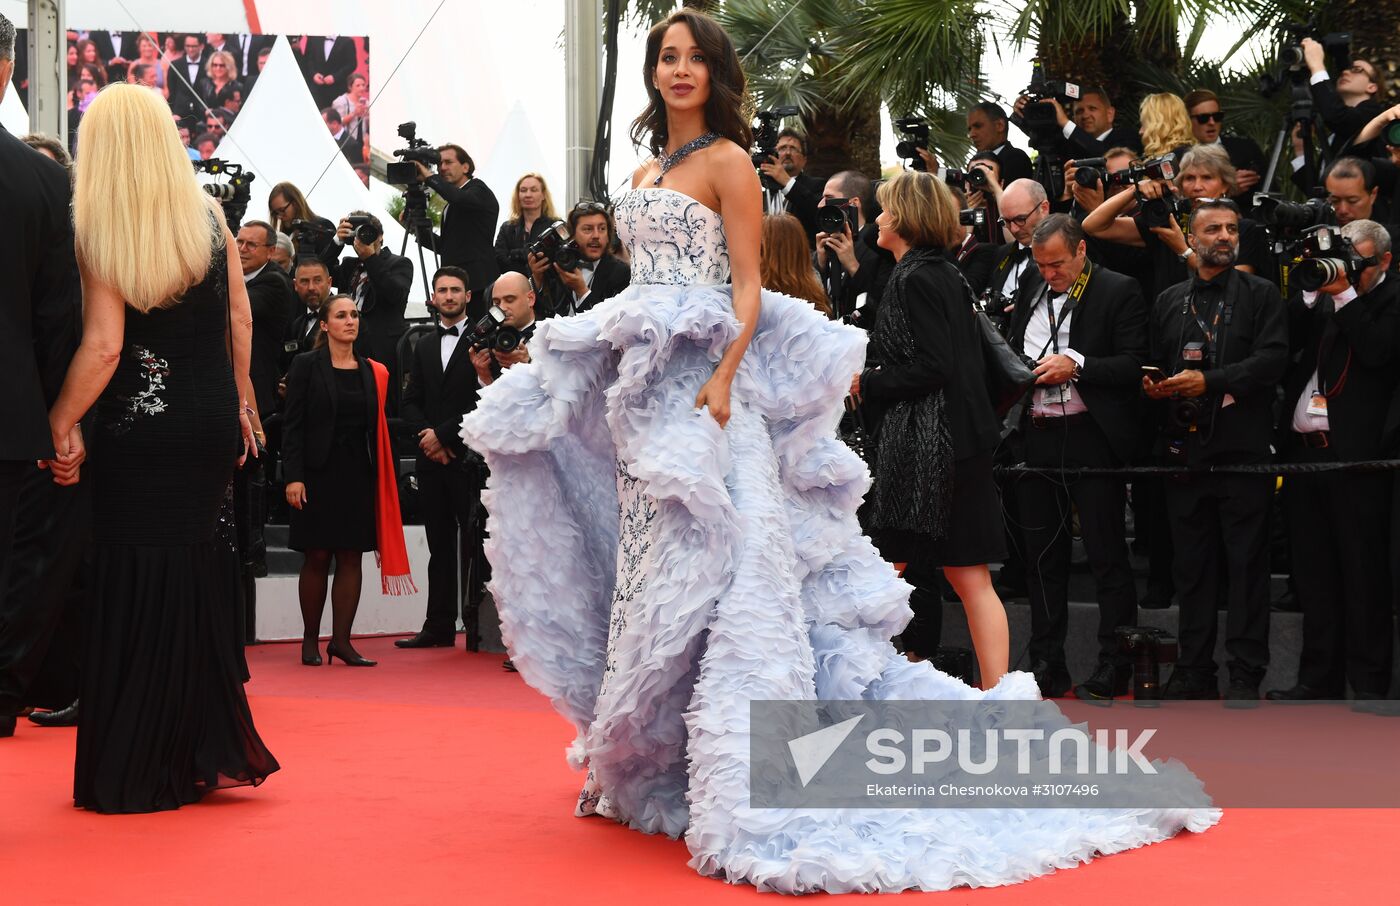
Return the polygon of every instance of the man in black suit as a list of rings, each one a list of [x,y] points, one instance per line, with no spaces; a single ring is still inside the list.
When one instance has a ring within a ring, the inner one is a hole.
[[[277,35],[262,35],[244,33],[232,35],[233,48],[229,51],[235,54],[235,58],[240,64],[238,77],[250,91],[252,86],[247,80],[250,75],[255,75],[259,72],[257,61],[260,54],[265,50],[270,51],[277,41]]]
[[[168,98],[172,112],[178,117],[203,116],[204,106],[195,87],[204,76],[205,48],[203,36],[191,32],[181,38],[184,54],[171,63],[167,72]]]
[[[571,270],[549,262],[543,255],[530,255],[531,281],[536,288],[535,318],[541,319],[557,315],[569,315],[585,311],[626,289],[630,282],[630,266],[608,252],[614,233],[613,220],[604,204],[596,202],[580,202],[567,214],[570,232],[581,253],[579,265]]]
[[[440,315],[435,335],[418,340],[409,364],[402,409],[405,424],[418,435],[419,448],[415,467],[429,552],[427,611],[422,629],[413,637],[396,641],[397,648],[452,647],[459,608],[458,569],[475,561],[474,552],[481,545],[477,512],[485,471],[481,458],[467,448],[460,437],[461,418],[475,408],[480,384],[474,365],[466,313],[470,294],[468,274],[459,268],[446,265],[433,276],[433,304]],[[479,600],[481,588],[475,580],[466,592]]]
[[[1349,682],[1356,702],[1385,699],[1390,683],[1393,633],[1388,569],[1391,473],[1334,472],[1286,477],[1285,482],[1293,556],[1293,573],[1304,615],[1304,636],[1297,686],[1268,693],[1271,700],[1341,699]],[[1373,220],[1355,220],[1341,230],[1361,256],[1376,260],[1352,281],[1344,274],[1317,292],[1306,292],[1289,302],[1290,340],[1297,357],[1284,383],[1288,429],[1282,447],[1290,462],[1328,463],[1385,459],[1380,441],[1390,402],[1400,384],[1400,281],[1387,273],[1392,259],[1390,234]]]
[[[407,326],[404,315],[414,274],[412,262],[408,258],[397,255],[385,248],[382,224],[377,217],[364,211],[354,211],[350,215],[368,217],[370,227],[363,239],[373,235],[372,241],[366,243],[347,219],[341,219],[335,237],[342,245],[351,244],[356,258],[346,258],[335,281],[338,288],[352,296],[360,313],[360,329],[355,351],[385,365],[390,374],[390,390],[387,405],[390,415],[397,414],[399,381],[402,367],[397,358],[397,345]]]
[[[1025,152],[1011,144],[1008,139],[1008,119],[1003,107],[993,102],[983,102],[974,106],[967,114],[967,133],[976,151],[995,153],[1000,169],[1000,183],[1005,186],[1018,179],[1033,177],[1032,163]]]
[[[764,213],[791,213],[801,222],[809,237],[809,243],[814,245],[817,228],[816,212],[824,183],[821,179],[804,173],[808,150],[807,139],[799,132],[791,128],[780,131],[775,146],[775,155],[759,167],[764,177]]]
[[[280,363],[284,374],[292,358],[313,348],[318,331],[318,310],[331,293],[332,285],[330,271],[324,261],[313,257],[306,257],[295,261],[293,288],[304,307],[288,321],[283,340],[283,348]]]
[[[999,229],[1004,227],[1013,239],[1000,248],[993,262],[986,286],[996,295],[994,303],[989,307],[988,315],[1004,331],[1014,319],[1015,308],[1026,305],[1043,286],[1043,280],[1032,257],[1032,238],[1035,229],[1050,212],[1049,201],[1043,185],[1028,177],[1008,184],[1001,194]]]
[[[1047,470],[1120,467],[1130,459],[1138,442],[1137,414],[1139,370],[1147,351],[1146,306],[1136,281],[1088,262],[1082,227],[1068,214],[1050,214],[1037,225],[1032,236],[1033,258],[1044,282],[1040,290],[1013,311],[1008,342],[1036,363],[1037,380],[1024,422],[1026,464]],[[1078,512],[1080,531],[1096,585],[1099,611],[1098,663],[1090,678],[1075,687],[1075,694],[1086,700],[1108,699],[1127,692],[1132,664],[1120,650],[1115,629],[1136,624],[1136,592],[1125,535],[1125,485],[1122,478],[1089,477],[1073,478],[1051,471],[1022,480],[1016,488],[1025,538],[1026,576],[1032,616],[1031,669],[1045,697],[1062,696],[1071,686],[1063,649],[1067,631],[1072,509]]]
[[[281,346],[288,322],[296,312],[292,287],[285,274],[269,260],[277,235],[271,226],[262,221],[248,221],[240,228],[236,241],[253,320],[253,334],[250,365],[250,376],[260,414],[270,414],[277,402],[276,388],[280,374]]]
[[[70,182],[65,169],[0,128],[0,197],[4,197],[6,214],[0,221],[0,356],[9,377],[0,400],[0,532],[0,684],[0,737],[11,736],[26,690],[41,665],[59,616],[52,591],[60,585],[57,567],[64,548],[78,548],[66,532],[54,531],[45,511],[69,505],[79,489],[54,482],[76,483],[83,454],[81,432],[76,427],[70,439],[75,451],[69,459],[57,462],[47,412],[58,395],[78,342],[80,295],[69,214]],[[14,67],[15,28],[0,15],[0,100],[9,86]],[[36,469],[36,461],[45,461],[53,476]]]
[[[1197,142],[1202,145],[1219,144],[1225,149],[1236,172],[1236,187],[1232,196],[1244,211],[1252,210],[1254,194],[1267,167],[1263,153],[1256,142],[1251,138],[1223,134],[1222,128],[1225,115],[1217,95],[1208,89],[1198,89],[1188,93],[1184,99],[1191,121],[1192,132]]]
[[[1125,147],[1141,150],[1140,135],[1127,127],[1115,126],[1116,110],[1106,90],[1100,87],[1083,88],[1080,96],[1073,105],[1072,118],[1057,98],[1042,102],[1053,106],[1057,125],[1063,136],[1058,145],[1058,155],[1064,159],[1080,159],[1102,157],[1110,148]],[[1011,121],[1023,129],[1022,114],[1029,99],[1023,95],[1016,100]]]
[[[1385,106],[1380,99],[1382,95],[1381,81],[1376,66],[1367,60],[1356,59],[1333,80],[1326,70],[1326,52],[1322,45],[1309,37],[1301,42],[1305,63],[1309,69],[1311,92],[1315,108],[1330,132],[1328,147],[1334,157],[1344,152],[1362,157],[1384,156],[1384,146],[1377,140],[1358,147],[1351,146],[1352,139],[1374,118],[1384,112]]]
[[[441,160],[436,175],[422,162],[416,163],[420,177],[447,204],[443,211],[440,234],[428,233],[430,248],[439,253],[442,264],[463,268],[471,275],[473,303],[469,305],[468,318],[474,321],[490,307],[485,288],[501,273],[495,259],[493,242],[499,210],[498,200],[483,181],[476,178],[474,161],[460,145],[448,144],[440,147]]]
[[[892,255],[868,239],[879,231],[867,214],[874,200],[872,182],[862,173],[855,170],[840,171],[828,179],[822,190],[819,208],[845,198],[844,207],[855,216],[855,225],[848,225],[841,233],[821,231],[817,233],[813,262],[825,289],[834,314],[866,329],[873,327],[875,313],[895,263]]]
[[[331,106],[334,99],[345,92],[349,77],[358,64],[356,49],[352,39],[337,35],[322,36],[306,36],[300,62],[304,77],[318,108],[323,109]]]
[[[1287,324],[1277,288],[1265,280],[1237,269],[1242,223],[1237,205],[1226,199],[1200,201],[1188,221],[1189,243],[1198,263],[1195,275],[1164,290],[1157,299],[1152,317],[1152,363],[1160,370],[1141,379],[1149,398],[1165,401],[1160,449],[1167,465],[1187,467],[1268,463],[1276,388],[1286,366],[1288,354]],[[1269,563],[1266,518],[1275,480],[1268,474],[1197,474],[1179,476],[1166,482],[1166,503],[1173,541],[1175,589],[1180,606],[1180,655],[1162,695],[1174,699],[1219,699],[1215,652],[1219,601],[1227,602],[1228,700],[1244,707],[1257,702],[1269,655]]]
[[[332,106],[322,110],[321,114],[323,121],[327,127],[333,140],[342,153],[352,165],[363,163],[363,145],[350,132],[345,126],[341,114]]]
[[[105,66],[109,82],[116,81],[124,81],[127,69],[139,56],[139,31],[89,31],[88,38],[96,45],[99,60]]]

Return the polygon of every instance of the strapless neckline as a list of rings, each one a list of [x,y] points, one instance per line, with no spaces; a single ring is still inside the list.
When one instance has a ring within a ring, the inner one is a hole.
[[[722,214],[692,196],[669,187],[659,186],[640,186],[629,190],[632,192],[644,192],[653,191],[667,192],[685,199],[699,206],[723,222]]]

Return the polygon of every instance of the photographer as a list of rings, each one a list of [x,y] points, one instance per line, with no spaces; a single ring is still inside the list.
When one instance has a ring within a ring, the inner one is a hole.
[[[840,203],[846,218],[840,231],[821,229],[817,234],[813,261],[835,315],[867,329],[873,325],[878,304],[895,263],[892,255],[873,243],[879,228],[868,218],[869,205],[873,199],[871,181],[857,170],[847,170],[835,174],[823,185],[818,220],[825,224],[831,213],[820,210]],[[852,212],[855,217],[854,229],[849,221]]]
[[[1270,700],[1342,699],[1349,684],[1356,703],[1385,698],[1390,683],[1392,627],[1388,568],[1391,472],[1331,472],[1285,477],[1294,576],[1304,616],[1302,649],[1297,686],[1267,693]],[[1282,450],[1289,462],[1329,463],[1386,459],[1381,433],[1396,386],[1400,361],[1400,281],[1386,274],[1392,259],[1390,235],[1378,224],[1365,219],[1351,221],[1340,234],[1352,243],[1353,261],[1345,248],[1334,260],[1348,263],[1329,283],[1289,301],[1290,338],[1295,359],[1284,382],[1286,430]]]
[[[1117,468],[1128,461],[1138,444],[1137,383],[1147,349],[1146,306],[1135,280],[1090,263],[1081,227],[1067,214],[1050,214],[1037,223],[1030,238],[1040,281],[1038,290],[1012,313],[1007,342],[1035,364],[1036,384],[1023,419],[1026,464],[1048,470],[1081,467]],[[1117,627],[1136,625],[1137,594],[1125,534],[1126,487],[1122,478],[1074,477],[1049,471],[1024,477],[1017,485],[1032,622],[1030,650],[1032,672],[1045,698],[1062,696],[1071,686],[1064,649],[1067,630],[1072,511],[1077,510],[1081,535],[1095,582],[1099,610],[1097,666],[1089,678],[1075,687],[1076,696],[1088,700],[1108,699],[1126,693],[1132,668],[1115,635]]]
[[[1376,168],[1370,161],[1348,156],[1337,159],[1328,170],[1324,182],[1327,193],[1326,199],[1335,216],[1337,225],[1344,226],[1359,220],[1382,221],[1377,211],[1379,189],[1376,176]],[[1387,231],[1392,232],[1387,224]]]
[[[501,372],[515,365],[530,362],[528,343],[535,330],[536,295],[531,289],[528,279],[513,271],[499,276],[492,286],[491,307],[499,308],[506,317],[502,324],[521,332],[520,345],[509,353],[485,348],[471,351],[471,359],[481,386],[489,386]]]
[[[998,181],[1003,185],[1019,179],[1032,177],[1033,171],[1030,159],[1024,151],[1010,144],[1008,137],[1008,118],[1001,105],[991,102],[983,102],[974,106],[967,114],[967,135],[977,152],[988,152],[995,156],[999,169]]]
[[[1222,147],[1194,145],[1183,157],[1175,181],[1153,176],[1138,183],[1136,192],[1114,195],[1083,219],[1084,231],[1107,242],[1144,249],[1147,257],[1142,281],[1144,290],[1150,297],[1183,280],[1197,268],[1196,252],[1188,244],[1180,224],[1186,208],[1199,200],[1226,198],[1236,186],[1236,173]],[[1258,223],[1244,218],[1239,223],[1239,245],[1235,268],[1273,278],[1277,274],[1267,235]],[[1122,215],[1137,200],[1138,212],[1130,216]]]
[[[426,232],[429,247],[440,255],[442,265],[460,267],[470,274],[474,285],[470,287],[474,298],[484,299],[486,286],[499,275],[492,242],[499,211],[499,202],[485,183],[474,177],[475,165],[464,149],[454,143],[439,146],[440,161],[436,175],[421,161],[414,160],[421,181],[447,203],[442,213],[440,233]]]
[[[1080,97],[1073,103],[1073,120],[1058,98],[1053,98],[1040,102],[1052,106],[1057,124],[1063,137],[1057,148],[1061,158],[1086,158],[1102,156],[1107,149],[1117,146],[1140,148],[1139,136],[1127,127],[1115,126],[1116,110],[1106,90],[1099,87],[1082,88]],[[1025,132],[1024,113],[1027,104],[1032,103],[1026,95],[1020,95],[1014,105],[1014,112],[1010,120]]]
[[[427,610],[421,630],[414,636],[395,641],[396,648],[452,647],[461,600],[457,583],[462,552],[473,552],[481,545],[476,514],[486,470],[480,458],[465,447],[460,435],[461,418],[476,407],[479,384],[472,365],[471,324],[466,322],[470,277],[462,269],[446,265],[433,275],[433,305],[439,316],[436,332],[414,345],[401,408],[405,424],[416,434],[419,446],[415,467],[429,551]],[[480,597],[479,576],[472,576],[474,586],[466,590],[475,603]]]
[[[513,271],[529,275],[527,248],[557,221],[553,200],[543,176],[537,173],[527,173],[518,179],[513,191],[511,202],[512,216],[499,229],[494,248],[496,262],[502,273]]]
[[[1004,330],[1008,322],[1013,319],[1016,306],[1029,299],[1042,285],[1041,276],[1032,259],[1031,241],[1035,228],[1049,213],[1049,202],[1044,188],[1035,180],[1023,179],[1010,184],[1002,193],[999,226],[1004,227],[1012,240],[1001,247],[988,280],[988,288],[998,296],[988,307],[988,316]]]
[[[984,211],[968,207],[966,198],[960,190],[949,188],[960,207],[960,224],[962,239],[959,245],[945,249],[945,257],[956,265],[966,281],[975,298],[980,298],[985,291],[1002,246],[988,244],[978,238],[973,225],[969,225],[963,217],[968,214],[979,214],[989,216]]]
[[[630,282],[630,267],[607,251],[616,232],[613,220],[605,203],[583,201],[574,206],[567,219],[572,241],[577,246],[578,262],[576,267],[568,268],[552,262],[546,255],[536,253],[528,256],[532,282],[537,292],[538,318],[574,314],[585,311],[624,290]]]
[[[396,347],[407,326],[404,316],[414,272],[411,261],[384,248],[383,227],[378,218],[363,211],[354,211],[348,216],[365,219],[356,226],[348,217],[340,221],[336,234],[337,241],[354,249],[355,257],[343,261],[335,284],[352,297],[359,312],[359,327],[355,345],[357,353],[386,365],[390,374],[388,405],[390,414],[397,414],[397,391],[401,365],[397,360]]]
[[[1230,200],[1203,200],[1190,215],[1188,227],[1197,265],[1195,276],[1167,288],[1155,302],[1151,328],[1154,367],[1140,379],[1148,398],[1164,401],[1164,424],[1159,448],[1167,465],[1187,467],[1268,463],[1272,436],[1272,406],[1288,357],[1287,327],[1277,287],[1236,267],[1241,235],[1239,208]],[[1255,702],[1268,663],[1269,573],[1267,514],[1274,483],[1273,476],[1193,473],[1167,480],[1166,499],[1175,552],[1175,587],[1180,605],[1180,658],[1162,694],[1171,699],[1219,699],[1214,656],[1219,600],[1227,600],[1228,701]]]
[[[806,175],[803,171],[806,164],[808,146],[806,138],[794,129],[788,128],[778,133],[774,156],[759,167],[761,173],[777,185],[776,189],[764,187],[764,213],[792,213],[798,218],[807,232],[810,242],[814,244],[817,231],[816,209],[823,184],[819,178]]]
[[[1334,81],[1326,71],[1326,50],[1322,44],[1311,38],[1305,38],[1300,42],[1305,63],[1310,73],[1309,83],[1315,109],[1331,133],[1328,146],[1332,156],[1345,152],[1364,157],[1383,153],[1383,149],[1375,144],[1357,146],[1351,142],[1365,125],[1386,109],[1380,100],[1381,86],[1376,67],[1368,61],[1356,58]]]
[[[326,218],[317,215],[312,209],[300,189],[293,183],[284,181],[274,185],[269,192],[267,204],[273,223],[278,230],[292,236],[296,250],[296,257],[300,258],[313,255],[324,262],[333,276],[337,268],[342,246],[336,239],[336,225]],[[292,225],[302,221],[309,229],[297,230]]]

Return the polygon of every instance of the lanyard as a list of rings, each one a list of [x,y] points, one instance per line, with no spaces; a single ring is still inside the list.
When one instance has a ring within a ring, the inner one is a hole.
[[[1219,325],[1224,311],[1224,300],[1223,296],[1215,305],[1214,315],[1208,328],[1196,305],[1196,296],[1193,291],[1188,298],[1189,309],[1192,316],[1205,339],[1209,348],[1213,351],[1215,347],[1215,343]]]
[[[1043,357],[1047,349],[1053,349],[1055,354],[1059,354],[1058,339],[1058,331],[1083,295],[1091,274],[1092,263],[1086,260],[1084,269],[1066,294],[1066,298],[1060,309],[1058,318],[1055,314],[1050,299],[1048,283],[1045,289],[1045,302],[1050,331],[1050,341],[1042,349],[1039,357]]]

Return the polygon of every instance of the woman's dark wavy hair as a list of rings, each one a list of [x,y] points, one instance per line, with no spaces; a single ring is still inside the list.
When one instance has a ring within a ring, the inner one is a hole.
[[[710,91],[704,110],[707,127],[747,150],[752,142],[750,104],[746,89],[746,78],[732,41],[722,27],[706,14],[686,6],[654,26],[648,34],[643,74],[648,105],[632,124],[631,137],[635,146],[647,146],[653,155],[661,154],[668,140],[665,102],[653,82],[665,33],[674,24],[686,24],[705,57],[710,77]]]

